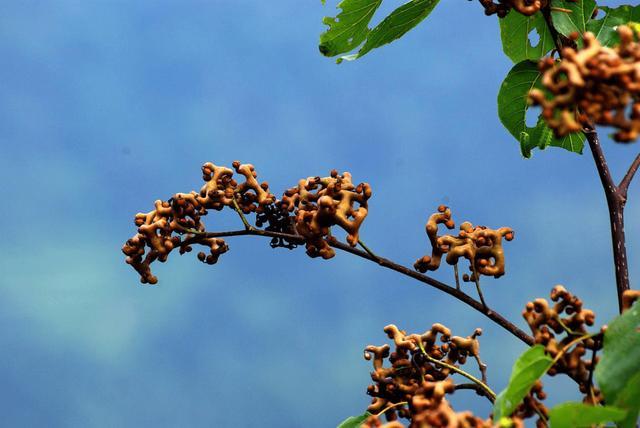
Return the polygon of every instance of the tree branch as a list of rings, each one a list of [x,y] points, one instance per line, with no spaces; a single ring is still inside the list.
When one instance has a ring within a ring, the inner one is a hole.
[[[372,255],[366,252],[333,239],[328,242],[333,247],[371,261],[381,266],[417,280],[450,295],[481,313],[525,343],[530,346],[534,343],[533,338],[498,313],[487,307],[456,288],[382,257]],[[292,243],[304,244],[304,238],[298,235],[275,232],[258,229],[251,230],[241,230],[222,232],[209,232],[189,237],[180,245],[189,245],[195,243],[205,238],[252,235],[275,238],[282,238]]]
[[[638,154],[630,166],[627,172],[623,178],[618,186],[618,190],[626,202],[627,196],[628,188],[636,172],[640,166],[640,154]]]
[[[602,150],[598,136],[594,128],[584,129],[584,131],[598,171],[605,194],[609,211],[611,234],[619,309],[622,313],[622,294],[630,288],[628,273],[628,264],[626,250],[624,226],[624,208],[626,201],[626,189],[624,192],[624,196],[619,188],[615,185]],[[626,187],[633,176],[634,164],[637,171],[640,155],[634,161],[629,171],[623,180],[623,183],[627,181]]]
[[[593,124],[589,124],[583,131],[588,142],[590,150],[593,156],[606,198],[609,212],[612,243],[619,310],[622,313],[622,294],[630,288],[629,280],[624,228],[624,207],[626,202],[628,186],[636,171],[640,166],[640,154],[634,160],[618,188],[613,179],[600,144],[598,135]],[[547,26],[552,35],[558,53],[561,58],[564,37],[559,34],[553,23],[550,6],[548,5],[541,10]]]

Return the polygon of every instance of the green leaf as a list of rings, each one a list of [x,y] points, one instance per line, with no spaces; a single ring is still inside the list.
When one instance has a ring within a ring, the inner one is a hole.
[[[554,7],[571,10],[571,13],[558,11],[552,11],[552,21],[559,33],[568,36],[575,31],[581,34],[588,30],[587,25],[596,7],[595,0],[582,0],[578,1],[558,0],[552,0],[552,7]]]
[[[335,18],[325,17],[323,22],[331,28],[321,35],[319,49],[324,56],[333,56],[354,50],[364,42],[358,53],[343,56],[337,60],[338,64],[344,60],[354,60],[363,56],[372,50],[389,43],[401,37],[425,19],[432,11],[440,0],[411,0],[396,9],[374,28],[370,30],[368,26],[375,12],[380,5],[382,0],[344,0],[338,5],[343,11]]]
[[[383,0],[343,0],[337,6],[343,10],[334,18],[326,16],[322,22],[330,27],[321,35],[320,40],[319,49],[322,54],[329,57],[351,51],[362,43],[366,38],[369,31],[368,25],[377,9]]]
[[[640,411],[640,373],[638,373],[628,380],[626,385],[620,393],[616,401],[617,406],[628,410],[628,415],[624,420],[618,423],[618,426],[624,428],[635,428],[638,420],[638,415]]]
[[[389,43],[401,37],[425,19],[433,10],[440,0],[412,0],[396,9],[369,33],[365,43],[354,58],[359,58],[374,49]]]
[[[528,17],[521,14],[512,9],[505,18],[499,19],[501,36],[503,51],[514,63],[518,63],[524,60],[538,60],[555,47],[552,36],[545,22],[544,18],[540,12]],[[530,36],[533,32],[537,32],[539,36],[539,41],[534,47],[531,42]]]
[[[520,143],[522,155],[529,158],[533,148],[544,149],[549,146],[558,147],[577,153],[582,153],[585,137],[581,132],[570,134],[562,138],[556,138],[551,130],[540,117],[534,127],[528,127],[526,123],[526,113],[529,108],[527,97],[529,91],[534,88],[542,88],[540,80],[541,76],[535,62],[529,61],[524,61],[517,64],[512,68],[503,82],[498,95],[498,114],[501,121],[507,129]]]
[[[616,31],[617,26],[640,21],[640,5],[636,6],[623,5],[616,8],[604,7],[598,8],[606,14],[601,18],[590,20],[587,24],[587,30],[595,34],[598,40],[605,46],[612,46],[619,43],[619,38]]]
[[[607,403],[628,410],[629,414],[621,426],[634,426],[640,409],[640,304],[636,304],[613,320],[609,325],[604,334],[604,344],[601,358],[595,370],[595,377]]]
[[[552,359],[545,354],[543,345],[537,345],[530,348],[523,353],[514,364],[510,380],[508,386],[496,398],[493,409],[493,416],[494,422],[499,422],[501,418],[510,416],[528,393],[533,385],[552,365]]]
[[[362,425],[361,424],[365,422],[368,417],[372,415],[368,411],[363,414],[358,416],[352,416],[343,421],[338,427],[339,428],[358,428]]]
[[[625,410],[614,407],[605,407],[588,405],[581,402],[566,402],[553,407],[549,412],[549,419],[551,428],[573,428],[590,427],[595,424],[600,424],[610,422],[616,422],[624,419],[627,413]]]

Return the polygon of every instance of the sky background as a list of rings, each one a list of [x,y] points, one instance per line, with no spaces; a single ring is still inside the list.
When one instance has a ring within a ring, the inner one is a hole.
[[[135,232],[133,215],[153,209],[153,200],[201,188],[200,166],[207,161],[229,166],[234,159],[252,163],[277,195],[304,177],[327,174],[332,168],[352,172],[355,182],[368,181],[373,189],[369,215],[362,228],[362,238],[375,252],[409,266],[430,249],[423,224],[439,204],[451,205],[455,220],[516,229],[516,240],[506,244],[507,275],[482,281],[488,303],[524,328],[520,313],[528,300],[545,296],[556,283],[564,284],[597,312],[600,324],[609,321],[617,311],[606,202],[589,152],[581,156],[555,149],[535,152],[531,160],[522,159],[517,143],[498,122],[495,102],[499,86],[511,65],[500,49],[497,17],[485,17],[478,2],[443,1],[423,24],[399,41],[354,62],[337,65],[316,49],[324,15],[334,14],[337,1],[231,1],[8,0],[0,4],[0,218],[4,227],[0,244],[0,398],[5,426],[100,427],[211,427],[220,426],[329,427],[367,408],[370,364],[361,358],[365,345],[388,343],[382,328],[391,322],[413,333],[441,321],[462,337],[482,326],[482,354],[493,390],[504,388],[512,363],[525,346],[480,314],[442,293],[342,252],[329,261],[308,258],[303,250],[270,249],[267,241],[252,236],[227,239],[230,249],[214,267],[199,263],[193,255],[172,254],[166,264],[153,266],[159,286],[142,286],[119,249]],[[637,286],[640,225],[640,195],[634,182],[627,207],[627,235],[632,284]],[[616,178],[621,176],[639,147],[604,140],[603,145]],[[488,416],[489,404],[467,390],[452,396],[456,407]],[[578,397],[570,381],[552,379],[548,404]],[[233,213],[212,212],[205,221],[211,231],[241,227]],[[452,283],[452,271],[447,265],[433,276]],[[381,11],[389,11],[400,3],[387,2]]]

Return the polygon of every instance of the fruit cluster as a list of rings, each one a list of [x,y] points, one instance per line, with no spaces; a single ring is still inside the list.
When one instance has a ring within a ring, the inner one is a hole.
[[[541,60],[539,67],[542,74],[542,84],[545,90],[534,89],[529,92],[529,102],[542,107],[542,116],[557,137],[563,137],[573,132],[591,127],[592,123],[618,128],[612,137],[619,142],[630,142],[636,139],[640,131],[640,104],[636,103],[640,95],[640,44],[634,40],[634,32],[629,27],[619,26],[617,30],[621,43],[615,47],[602,46],[593,33],[587,32],[583,34],[584,46],[580,49],[566,47],[561,50],[562,60],[558,61],[551,57]]]
[[[320,257],[328,259],[334,256],[335,252],[329,243],[330,228],[336,224],[347,232],[347,242],[352,246],[357,246],[359,239],[359,229],[368,212],[368,200],[371,196],[371,189],[368,183],[353,184],[351,174],[347,172],[340,174],[334,169],[328,177],[312,177],[300,180],[297,186],[287,190],[279,203],[282,208],[290,212],[295,211],[295,229],[305,240],[307,254],[312,257]],[[359,204],[356,209],[355,203]]]
[[[602,341],[595,338],[586,338],[577,343],[569,351],[565,348],[576,339],[588,334],[586,327],[594,325],[595,317],[594,311],[583,308],[583,302],[559,284],[552,289],[550,296],[553,303],[549,303],[546,299],[539,298],[527,303],[522,315],[533,333],[535,343],[543,345],[547,354],[553,358],[562,355],[548,371],[549,375],[553,376],[559,373],[567,374],[577,382],[582,393],[586,395],[585,400],[595,403],[599,402],[601,398],[596,388],[592,389],[590,372],[594,369],[598,359],[583,359],[588,350],[598,350],[602,348]]]
[[[134,220],[138,229],[136,234],[124,244],[122,250],[127,257],[126,261],[138,272],[142,283],[157,284],[157,277],[151,273],[150,265],[155,261],[165,262],[172,251],[178,247],[180,254],[191,251],[193,243],[209,247],[209,254],[198,252],[198,260],[213,265],[229,248],[223,239],[208,235],[201,218],[211,210],[233,209],[242,215],[255,212],[257,225],[265,230],[283,235],[272,238],[271,246],[292,248],[302,241],[306,243],[307,253],[312,257],[332,258],[335,253],[329,245],[330,228],[336,224],[347,232],[347,241],[353,246],[357,245],[360,227],[367,214],[367,202],[371,195],[371,187],[365,183],[354,186],[348,172],[341,174],[334,170],[328,178],[312,177],[300,180],[297,187],[287,190],[280,201],[270,192],[268,182],[258,182],[255,168],[250,164],[242,164],[236,161],[232,163],[233,169],[206,162],[202,167],[204,184],[199,192],[176,193],[167,201],[155,200],[155,209],[147,213],[137,213]],[[234,177],[234,172],[243,178],[239,183]]]
[[[374,415],[365,422],[364,427],[402,427],[403,425],[397,421],[398,417],[408,419],[411,427],[478,427],[491,426],[490,422],[476,417],[469,412],[456,413],[444,396],[454,393],[456,387],[451,376],[454,372],[449,367],[458,367],[466,362],[468,357],[473,357],[477,362],[484,381],[486,366],[480,361],[478,336],[483,332],[478,328],[468,337],[452,336],[450,330],[442,324],[433,324],[432,328],[421,334],[407,334],[394,325],[386,326],[384,330],[388,337],[394,341],[395,348],[392,353],[389,345],[375,346],[370,345],[365,348],[365,359],[372,360],[374,370],[370,373],[374,384],[368,387],[367,393],[374,398],[367,410]],[[389,423],[383,425],[379,417],[384,415]],[[391,366],[384,367],[387,358]]]
[[[471,274],[462,276],[465,281],[474,281],[477,275],[493,276],[497,278],[505,274],[505,260],[502,239],[513,240],[514,232],[511,228],[503,227],[495,230],[482,226],[474,226],[469,222],[461,223],[459,235],[438,235],[439,224],[443,224],[449,229],[453,229],[455,224],[451,217],[451,212],[448,207],[441,205],[436,213],[432,214],[429,218],[426,225],[426,231],[432,247],[432,253],[417,260],[414,265],[415,269],[421,272],[433,271],[439,268],[442,258],[446,253],[446,262],[451,265],[456,265],[461,257],[469,262]]]
[[[208,162],[202,166],[204,184],[199,192],[177,193],[167,201],[155,200],[155,209],[147,213],[137,213],[134,220],[138,230],[137,234],[126,242],[122,249],[127,256],[126,260],[140,275],[142,283],[156,284],[158,279],[151,273],[150,264],[156,260],[165,262],[173,249],[179,248],[180,255],[191,251],[191,246],[187,244],[187,240],[205,232],[205,227],[200,218],[211,209],[219,211],[226,207],[236,207],[244,213],[260,212],[267,206],[274,203],[275,197],[268,191],[268,183],[258,183],[253,165],[234,162],[233,166],[236,172],[244,177],[244,182],[238,183],[233,177],[234,171],[229,168],[215,165]],[[199,260],[209,264],[215,264],[221,254],[227,251],[228,247],[223,239],[212,237],[199,237],[197,243],[208,246],[210,251],[209,256],[202,252],[198,254]],[[145,253],[146,246],[150,250]],[[183,240],[182,235],[188,238]]]

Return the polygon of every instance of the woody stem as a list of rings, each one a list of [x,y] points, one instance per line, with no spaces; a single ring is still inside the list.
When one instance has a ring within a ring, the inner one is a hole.
[[[374,261],[380,266],[394,271],[437,289],[457,299],[481,313],[525,343],[531,346],[534,342],[533,338],[497,312],[486,306],[454,287],[382,257],[375,258],[365,251],[355,248],[334,239],[329,242],[331,246],[370,261]],[[282,238],[292,243],[301,244],[306,243],[301,235],[255,229],[249,230],[240,230],[221,232],[210,232],[185,239],[180,245],[188,245],[196,243],[204,238],[239,236],[260,236],[274,238]]]

